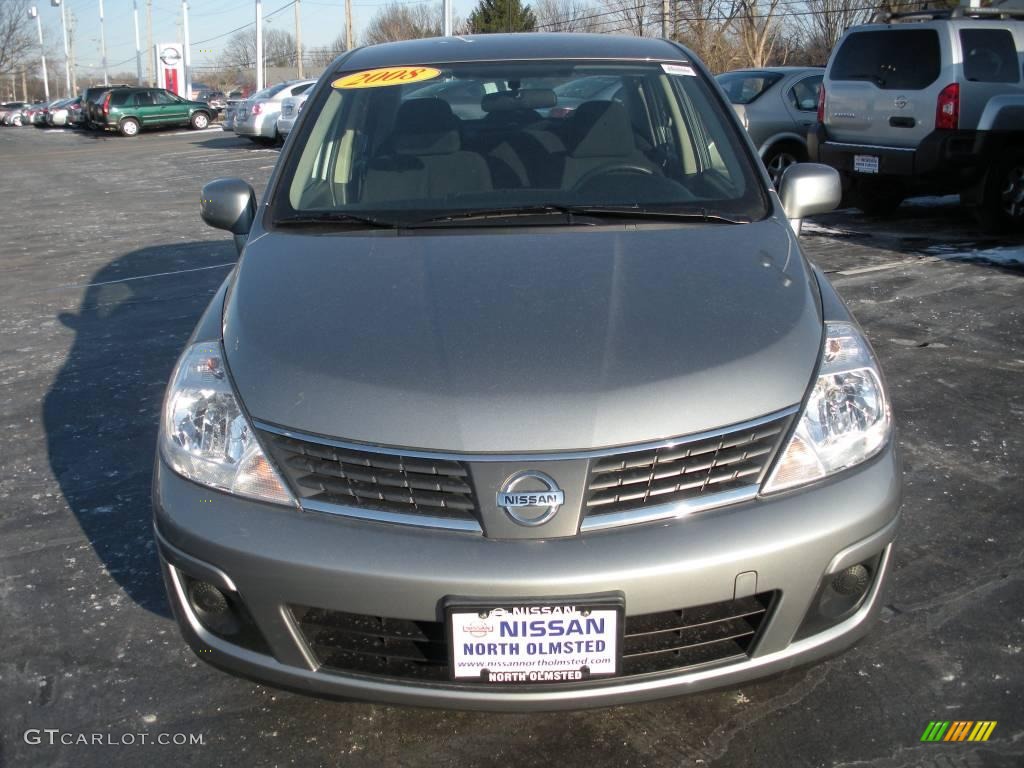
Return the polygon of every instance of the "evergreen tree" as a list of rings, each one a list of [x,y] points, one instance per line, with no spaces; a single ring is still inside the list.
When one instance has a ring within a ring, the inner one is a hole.
[[[471,33],[522,32],[530,32],[536,29],[537,20],[530,6],[522,4],[521,0],[479,0],[478,5],[469,16],[468,25]]]

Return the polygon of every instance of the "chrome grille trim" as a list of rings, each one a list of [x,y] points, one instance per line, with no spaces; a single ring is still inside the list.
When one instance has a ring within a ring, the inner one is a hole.
[[[698,512],[751,500],[757,496],[760,485],[754,484],[745,487],[685,500],[653,506],[643,507],[611,513],[598,514],[584,517],[581,523],[581,532],[588,532],[644,523],[648,523],[682,518]]]
[[[339,505],[308,499],[301,499],[300,504],[303,509],[369,521],[398,524],[417,527],[457,531],[482,535],[482,529],[477,520],[437,517]]]
[[[599,458],[615,455],[669,448],[693,442],[697,442],[760,426],[794,414],[800,409],[798,404],[751,420],[699,433],[642,443],[622,445],[579,451],[559,451],[524,453],[485,453],[438,451],[378,445],[337,439],[313,433],[301,432],[256,419],[252,420],[257,429],[296,439],[357,451],[363,451],[417,458],[471,462],[499,461],[504,462],[538,462],[562,460]]]

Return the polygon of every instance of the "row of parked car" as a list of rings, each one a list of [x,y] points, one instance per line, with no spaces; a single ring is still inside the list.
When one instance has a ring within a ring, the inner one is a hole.
[[[303,79],[281,82],[257,92],[246,99],[228,99],[223,115],[222,126],[223,130],[235,133],[259,144],[272,145],[282,142],[290,132],[298,115],[316,80]]]
[[[86,129],[116,131],[125,136],[134,136],[144,129],[162,127],[186,126],[196,129],[206,128],[216,119],[220,110],[213,100],[189,100],[163,88],[141,87],[125,85],[89,87],[76,97],[39,103],[11,102],[0,105],[0,123],[13,126],[32,125],[39,127],[78,127]]]

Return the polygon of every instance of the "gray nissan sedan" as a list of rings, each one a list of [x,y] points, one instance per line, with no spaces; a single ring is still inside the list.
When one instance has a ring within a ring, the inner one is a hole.
[[[332,696],[451,708],[527,710],[605,706],[733,685],[826,657],[864,636],[879,612],[899,516],[901,481],[888,394],[872,348],[831,285],[800,251],[800,220],[836,206],[841,192],[833,169],[802,163],[786,169],[777,194],[736,116],[705,68],[686,49],[664,40],[576,34],[492,35],[401,42],[353,50],[336,59],[313,89],[261,200],[237,178],[210,182],[202,193],[202,218],[232,233],[242,256],[200,321],[173,374],[163,408],[154,490],[156,536],[171,604],[188,645],[219,668],[285,688]],[[612,95],[557,110],[562,84],[597,76],[622,82]],[[478,118],[453,110],[444,93],[479,93]],[[467,85],[427,90],[429,82]]]

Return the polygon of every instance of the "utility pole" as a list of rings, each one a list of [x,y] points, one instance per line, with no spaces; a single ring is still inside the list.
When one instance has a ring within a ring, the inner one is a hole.
[[[147,0],[147,85],[152,88],[155,83],[154,75],[155,55],[153,42],[152,11],[152,6],[153,0]]]
[[[352,12],[351,0],[345,0],[344,9],[345,7],[345,26],[346,24],[345,40],[346,50],[351,50],[353,47]]]
[[[182,0],[183,36],[183,55],[184,77],[184,95],[186,99],[192,100],[192,82],[189,27],[188,14],[188,0]]]
[[[138,0],[133,0],[133,16],[136,56],[137,82],[140,87],[143,83],[142,66],[140,42],[139,22],[138,11]]]
[[[50,98],[43,37],[40,18],[36,7],[33,6],[28,9],[28,17],[36,19],[40,50],[42,74],[44,89],[45,101],[49,102]]]
[[[453,35],[452,24],[452,0],[443,0],[443,34],[445,37]]]
[[[256,0],[256,49],[255,53],[256,59],[256,91],[262,91],[264,87],[263,56],[263,31],[262,4],[261,0]]]
[[[295,16],[295,33],[296,49],[297,71],[297,78],[304,79],[301,28],[301,4],[300,0],[295,0],[294,6]]]
[[[66,88],[65,94],[69,97],[73,95],[71,84],[69,52],[67,25],[64,6],[62,0],[51,0],[51,6],[60,8],[65,60]]]
[[[669,8],[669,0],[662,0],[662,12],[661,27],[662,31],[661,34],[662,38],[668,39],[670,37],[669,30],[670,11]]]
[[[77,91],[77,75],[75,62],[74,36],[76,17],[72,11],[68,26],[69,65],[71,75],[72,96],[76,95]]]
[[[101,49],[101,54],[103,73],[104,78],[103,83],[105,86],[109,85],[109,77],[105,36],[105,25],[103,0],[99,0],[100,33]]]

